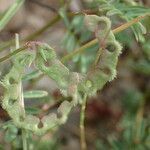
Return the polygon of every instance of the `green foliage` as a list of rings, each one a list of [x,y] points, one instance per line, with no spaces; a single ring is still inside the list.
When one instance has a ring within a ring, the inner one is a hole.
[[[112,21],[115,25],[115,22],[119,21],[115,16],[118,16],[124,20],[128,21],[131,20],[136,17],[150,13],[150,9],[143,6],[141,6],[137,3],[136,2],[128,1],[123,2],[122,0],[113,0],[115,1],[109,0],[96,0],[92,2],[95,4],[95,7],[98,7],[100,12],[101,13],[106,15],[107,16],[112,18],[113,17],[114,15],[115,21],[113,21],[113,18]],[[135,36],[137,41],[139,41],[144,42],[145,40],[143,34],[145,34],[146,30],[142,23],[140,22],[139,22],[131,27],[133,32]]]
[[[64,22],[67,30],[62,43],[63,48],[67,50],[68,53],[81,46],[81,44],[85,43],[94,37],[98,39],[98,44],[90,48],[86,48],[87,53],[84,56],[83,54],[74,56],[72,61],[76,64],[72,66],[65,66],[59,59],[54,49],[47,44],[38,42],[30,42],[27,44],[28,50],[20,52],[12,57],[12,66],[8,73],[4,75],[0,82],[4,89],[4,94],[2,100],[2,107],[5,109],[12,120],[12,123],[9,122],[2,127],[5,131],[5,136],[4,138],[6,142],[12,142],[15,147],[20,148],[20,142],[21,138],[17,133],[22,129],[31,134],[32,133],[39,135],[43,135],[49,131],[56,130],[59,126],[67,121],[70,112],[73,107],[83,103],[83,96],[85,93],[88,97],[95,95],[97,91],[102,89],[106,83],[113,80],[116,76],[116,67],[118,62],[118,58],[121,52],[122,48],[119,42],[117,41],[111,28],[111,23],[114,26],[120,24],[121,19],[128,21],[132,20],[136,17],[150,13],[150,9],[140,5],[134,1],[122,0],[111,1],[103,0],[95,0],[89,4],[92,11],[93,7],[101,17],[98,15],[75,15],[71,21],[67,14],[67,9],[64,7],[59,10],[59,14]],[[139,123],[137,123],[136,116],[145,99],[144,94],[138,91],[132,91],[128,90],[123,98],[123,106],[127,111],[122,119],[121,124],[124,130],[120,135],[121,138],[117,138],[113,136],[109,136],[106,143],[100,140],[96,141],[96,149],[109,149],[110,147],[117,150],[126,149],[136,149],[142,150],[150,148],[149,143],[150,138],[148,122],[144,119]],[[49,113],[40,119],[36,116],[42,111],[38,108],[28,107],[24,108],[24,107],[21,101],[25,99],[36,99],[45,98],[49,96],[47,92],[38,90],[24,91],[22,87],[22,83],[36,79],[44,75],[46,75],[56,83],[62,94],[65,100],[60,104],[56,112],[57,113]],[[149,65],[149,41],[146,41],[143,35],[147,32],[144,26],[144,22],[139,22],[131,27],[136,39],[142,43],[143,57],[136,61],[130,60],[129,64],[134,71],[147,76],[150,74]],[[0,22],[0,30],[2,30],[7,23],[14,15],[23,3],[23,0],[17,0],[7,11],[2,14]],[[51,142],[47,141],[36,142],[32,140],[31,147],[35,144],[39,150],[42,149],[60,149],[55,140]],[[118,35],[116,38],[125,43],[129,46],[131,46],[133,40],[132,36],[125,39],[123,38],[129,35],[125,32]],[[30,66],[34,63],[35,69],[31,72],[25,75],[25,69]],[[72,70],[80,70],[81,73],[77,72],[72,72]],[[68,101],[66,97],[72,97]],[[141,143],[137,145],[138,139]]]
[[[142,74],[144,74],[148,76],[150,75],[150,69],[149,65],[150,67],[150,62],[149,61],[144,59],[141,59],[136,62],[132,61],[131,62],[131,66],[135,71],[136,72]]]

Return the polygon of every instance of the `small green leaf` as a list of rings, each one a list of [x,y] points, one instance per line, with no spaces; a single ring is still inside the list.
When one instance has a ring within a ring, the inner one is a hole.
[[[48,94],[46,91],[36,90],[32,91],[28,91],[24,92],[24,98],[28,99],[33,98],[39,98],[46,97]]]
[[[67,16],[66,9],[67,8],[63,7],[61,9],[60,7],[59,13],[65,24],[68,29],[70,25],[70,24],[69,20]]]
[[[17,137],[18,129],[14,126],[9,126],[9,127],[6,132],[5,135],[5,141],[10,142],[11,142]]]
[[[27,80],[31,80],[37,78],[41,75],[42,75],[42,72],[37,70],[38,71],[34,71],[30,73],[23,76],[22,80],[29,81]]]
[[[81,33],[83,29],[84,21],[84,16],[78,15],[74,17],[71,23],[71,27],[75,30],[75,33]]]
[[[34,115],[35,115],[39,114],[41,110],[37,108],[29,107],[28,107],[25,109],[27,114]]]

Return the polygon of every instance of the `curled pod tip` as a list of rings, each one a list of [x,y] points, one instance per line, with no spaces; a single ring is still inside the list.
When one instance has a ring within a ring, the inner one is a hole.
[[[107,33],[111,28],[111,23],[110,19],[104,16],[98,17],[100,16],[94,15],[85,15],[84,21],[87,28],[92,32],[98,31],[104,34],[105,33]]]

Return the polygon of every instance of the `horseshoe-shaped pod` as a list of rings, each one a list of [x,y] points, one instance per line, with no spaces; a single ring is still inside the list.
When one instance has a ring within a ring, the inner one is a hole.
[[[54,49],[53,49],[47,44],[39,42],[30,42],[27,44],[29,48],[27,51],[18,53],[13,60],[13,66],[8,74],[6,75],[1,83],[5,89],[3,98],[2,103],[3,108],[6,110],[16,126],[33,132],[40,135],[50,130],[56,129],[59,125],[65,123],[71,110],[73,106],[76,106],[79,102],[82,103],[82,95],[87,94],[88,96],[95,95],[96,91],[101,89],[107,82],[112,80],[116,75],[116,66],[118,61],[118,57],[121,51],[121,47],[119,43],[115,39],[114,35],[110,29],[111,27],[111,23],[109,19],[105,17],[100,17],[93,15],[85,15],[85,21],[88,28],[93,32],[97,32],[96,37],[100,40],[105,37],[106,32],[108,36],[105,49],[101,51],[100,60],[97,65],[85,74],[75,72],[71,72],[67,67],[63,65],[59,59],[58,59]],[[58,109],[56,114],[54,113],[49,114],[40,119],[38,117],[31,115],[23,114],[23,109],[20,103],[22,89],[21,85],[21,81],[24,73],[25,67],[31,65],[29,64],[34,63],[35,67],[41,71],[46,75],[48,75],[51,79],[55,81],[64,96],[71,96],[73,101],[66,101],[62,102]]]

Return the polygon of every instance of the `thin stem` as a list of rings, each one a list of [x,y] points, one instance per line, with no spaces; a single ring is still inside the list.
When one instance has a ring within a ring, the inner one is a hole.
[[[65,62],[69,60],[75,55],[79,53],[81,53],[87,49],[88,48],[98,43],[98,39],[95,39],[87,43],[79,48],[74,50],[74,51],[63,57],[61,61],[64,63]],[[138,22],[145,17],[149,15],[150,14],[144,14],[146,15],[140,16],[120,26],[113,30],[114,35],[115,34],[120,32],[128,28],[134,24]]]
[[[25,109],[24,104],[23,89],[22,82],[20,81],[19,87],[20,91],[19,98],[19,103],[22,110],[22,117],[25,118]],[[22,138],[23,150],[27,150],[27,145],[26,130],[24,129],[22,129]],[[19,40],[19,36],[17,33],[15,36],[16,49],[19,49],[20,45]]]
[[[101,53],[103,49],[101,48],[99,48],[98,53],[97,51],[95,62],[94,63],[94,67],[96,67],[99,61]]]
[[[113,33],[117,33],[122,31],[128,28],[134,24],[138,22],[147,16],[149,16],[150,14],[146,14],[142,16],[137,16],[139,17],[135,18],[132,20],[118,27],[113,30]]]
[[[87,49],[88,48],[98,43],[98,41],[99,40],[95,39],[89,42],[77,49],[76,49],[72,52],[63,57],[61,60],[63,63],[71,59],[71,58],[79,53],[81,53]]]
[[[57,13],[57,10],[53,7],[44,3],[39,1],[40,0],[30,0],[30,2],[34,3],[40,6],[52,11],[52,12]]]
[[[87,148],[86,144],[85,131],[85,127],[84,123],[85,119],[85,112],[86,104],[87,96],[88,95],[84,94],[83,103],[82,101],[80,116],[80,138],[81,150],[86,150]]]
[[[24,103],[23,90],[22,82],[20,82],[20,106],[22,109],[22,115],[24,119],[25,117],[25,110]],[[22,138],[23,150],[27,150],[27,133],[25,129],[22,129]]]
[[[22,138],[23,146],[23,150],[27,150],[27,143],[26,132],[23,128],[22,130]]]
[[[139,105],[139,107],[137,111],[135,125],[135,135],[134,142],[137,144],[141,142],[140,136],[141,132],[141,128],[142,124],[144,111],[145,99],[141,99],[141,101]]]
[[[23,4],[25,0],[17,0],[13,3],[15,4],[12,4],[3,16],[1,20],[0,21],[0,31],[4,28],[13,16],[15,15],[18,10]]]
[[[0,63],[8,59],[14,55],[15,55],[20,52],[28,48],[26,47],[28,46],[25,46],[20,48],[18,49],[17,49],[11,53],[10,53],[7,55],[1,58],[0,59]]]

